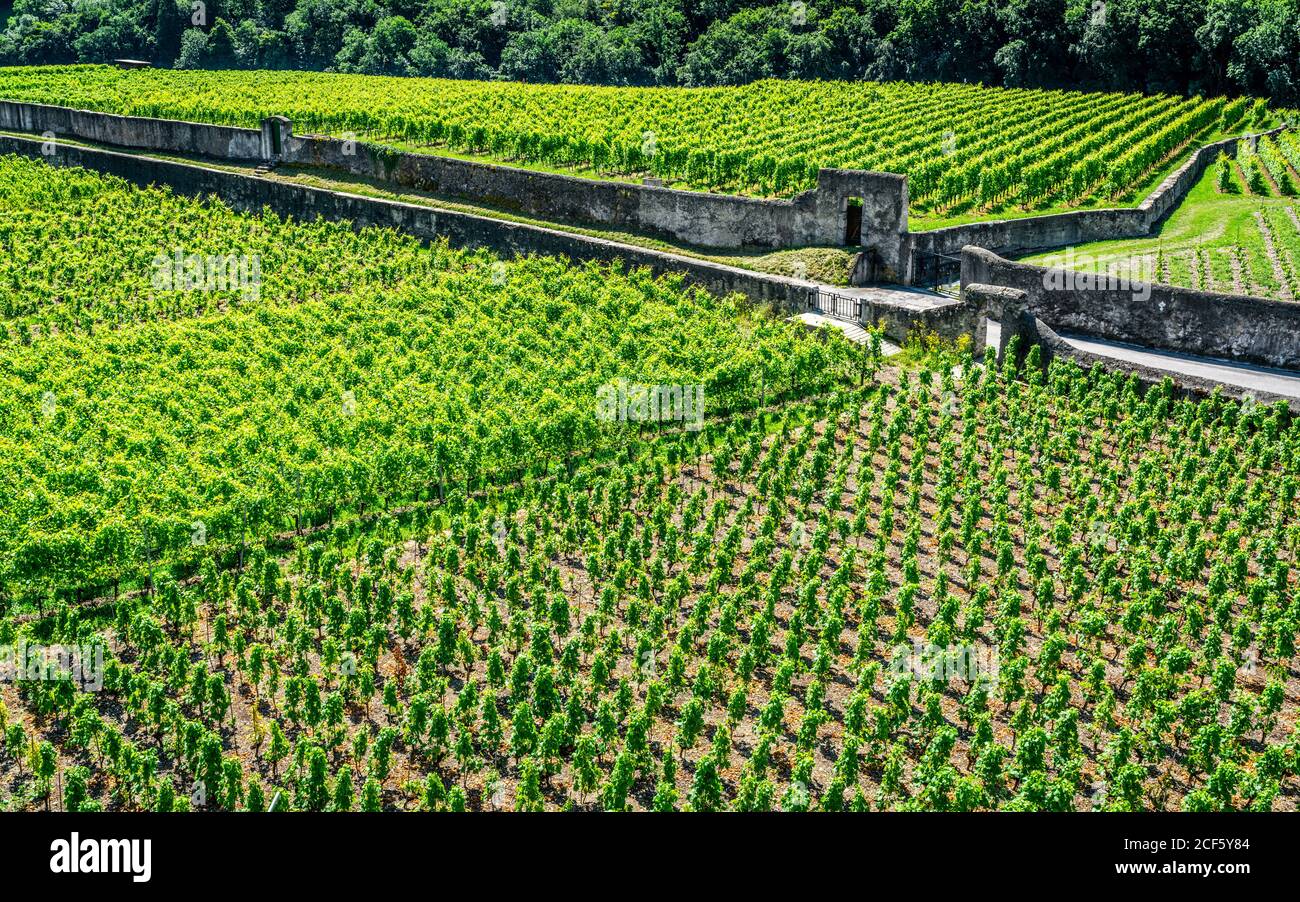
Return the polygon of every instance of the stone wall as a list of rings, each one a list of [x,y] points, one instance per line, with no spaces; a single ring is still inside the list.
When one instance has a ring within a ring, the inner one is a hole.
[[[954,278],[959,274],[959,262],[940,259],[934,255],[959,257],[962,248],[973,245],[1016,256],[1036,251],[1077,245],[1095,241],[1146,234],[1143,215],[1137,210],[1108,209],[1065,213],[1020,219],[979,222],[927,232],[909,233],[902,255],[906,262],[906,284],[928,284]]]
[[[1292,369],[1300,368],[1300,304],[1144,283],[1091,286],[1067,270],[1013,262],[983,248],[969,247],[962,251],[961,278],[963,289],[972,284],[994,285],[1024,291],[1026,311],[1054,328],[1153,348]]]
[[[999,343],[996,349],[998,361],[1002,360],[1013,337],[1021,335],[1032,340],[1032,335],[1027,335],[1030,317],[1025,311],[1026,293],[1018,289],[975,283],[963,286],[962,301],[978,318],[985,329],[989,319],[999,323]],[[975,346],[977,351],[983,348],[984,341]]]
[[[264,144],[263,131],[199,123],[118,115],[47,105],[0,100],[0,129],[76,138],[124,147],[192,154],[218,159],[241,161],[260,161],[268,158],[269,150]]]
[[[539,217],[631,229],[706,248],[777,248],[844,244],[849,198],[863,199],[862,245],[868,250],[873,273],[886,280],[899,278],[901,240],[907,229],[907,188],[904,176],[852,170],[822,169],[816,187],[788,200],[768,200],[562,175],[434,155],[397,152],[359,142],[293,134],[290,119],[270,116],[258,130],[117,115],[0,100],[0,129],[52,134],[119,146],[242,161],[270,161],[337,168],[355,175],[477,201]]]
[[[366,178],[392,182],[405,187],[484,202],[499,208],[540,217],[632,229],[706,248],[764,247],[771,248],[844,244],[848,198],[863,198],[863,245],[876,251],[882,268],[897,272],[899,240],[907,228],[906,178],[892,174],[826,169],[819,170],[817,187],[788,200],[771,200],[679,190],[655,186],[562,175],[436,155],[390,152],[374,145],[313,136],[289,136],[280,157],[282,162],[339,169]]]
[[[928,284],[958,277],[959,264],[934,255],[957,257],[965,246],[979,246],[1006,256],[1017,256],[1098,241],[1147,237],[1175,209],[1221,152],[1234,155],[1239,138],[1231,138],[1204,146],[1149,194],[1138,207],[1073,211],[1064,213],[1009,220],[988,221],[907,234],[900,255],[904,262],[904,281],[908,284]],[[1249,135],[1246,140],[1254,140],[1259,136]],[[1276,134],[1280,128],[1264,134]]]
[[[999,361],[1003,360],[1013,339],[1020,337],[1018,364],[1023,365],[1030,348],[1036,345],[1040,348],[1040,361],[1045,370],[1055,357],[1072,360],[1086,371],[1096,366],[1135,379],[1142,391],[1170,382],[1175,397],[1205,398],[1217,392],[1224,397],[1237,400],[1249,398],[1264,404],[1284,401],[1295,411],[1300,409],[1300,401],[1268,392],[1214,381],[1196,376],[1153,368],[1131,361],[1099,355],[1078,348],[1066,341],[1047,324],[1026,310],[1027,292],[1016,289],[972,283],[963,287],[963,294],[969,304],[985,309],[1000,325]]]
[[[948,342],[955,342],[964,336],[970,338],[974,347],[981,347],[985,338],[985,320],[977,307],[958,300],[920,308],[876,300],[863,299],[860,320],[864,326],[880,326],[886,336],[897,342],[905,341],[910,334],[917,330],[924,335],[934,335]]]

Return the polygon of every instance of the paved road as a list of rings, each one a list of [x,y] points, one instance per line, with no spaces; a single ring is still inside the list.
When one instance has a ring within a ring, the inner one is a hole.
[[[1160,350],[1072,335],[1062,334],[1061,338],[1077,349],[1100,356],[1137,364],[1161,371],[1197,377],[1244,389],[1300,400],[1300,372]],[[812,327],[826,324],[842,330],[852,340],[860,343],[866,341],[866,333],[856,324],[811,312],[798,315],[797,319]],[[1000,324],[988,319],[986,343],[995,348],[999,345]],[[923,305],[934,303],[933,296],[919,292],[915,302]],[[882,348],[885,356],[898,353],[899,347],[885,341]],[[900,293],[890,292],[895,300]]]
[[[1074,347],[1089,353],[1138,364],[1155,369],[1202,378],[1250,390],[1265,392],[1285,397],[1300,399],[1300,372],[1233,362],[1214,358],[1202,357],[1062,334],[1061,338]]]

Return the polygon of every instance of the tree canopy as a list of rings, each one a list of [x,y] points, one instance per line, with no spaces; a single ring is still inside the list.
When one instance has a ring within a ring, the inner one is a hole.
[[[753,3],[736,0],[617,0],[599,4],[578,0],[124,0],[71,4],[56,0],[17,0],[0,36],[0,64],[98,62],[126,57],[151,59],[158,65],[209,68],[301,68],[363,73],[626,85],[708,85],[745,83],[766,77],[970,81],[1001,85],[1202,94],[1251,93],[1290,107],[1300,102],[1300,0],[872,0]]]

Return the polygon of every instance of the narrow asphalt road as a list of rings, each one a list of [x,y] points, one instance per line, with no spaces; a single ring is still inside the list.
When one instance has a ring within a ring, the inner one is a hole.
[[[1241,363],[1168,351],[1157,350],[1118,343],[1062,334],[1061,338],[1079,350],[1160,370],[1202,378],[1250,390],[1265,392],[1285,397],[1300,399],[1300,372]]]

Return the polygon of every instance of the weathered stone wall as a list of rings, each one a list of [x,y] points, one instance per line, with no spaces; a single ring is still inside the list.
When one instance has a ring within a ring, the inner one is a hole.
[[[71,137],[129,148],[158,150],[199,155],[212,158],[242,161],[258,161],[268,158],[261,131],[248,129],[171,120],[125,116],[53,106],[0,100],[0,129],[38,133],[50,132],[57,136]]]
[[[909,233],[903,255],[907,268],[905,281],[909,284],[925,284],[957,277],[959,268],[958,262],[936,259],[935,254],[959,257],[962,248],[971,245],[988,248],[1007,255],[1019,255],[1047,249],[1071,246],[1090,242],[1145,234],[1144,216],[1137,210],[1108,209],[1065,213],[1021,219],[981,222],[926,232]]]
[[[964,247],[971,245],[985,248],[1005,256],[1017,256],[1098,241],[1146,237],[1175,209],[1221,152],[1235,155],[1238,138],[1231,138],[1199,148],[1185,164],[1167,178],[1135,208],[1084,210],[1018,219],[981,222],[923,232],[912,232],[907,235],[900,255],[904,261],[904,281],[908,284],[925,284],[958,277],[958,263],[937,258],[936,254],[957,257]],[[1276,134],[1280,128],[1264,134]],[[1249,141],[1258,136],[1245,136]]]
[[[768,200],[562,175],[436,155],[389,152],[368,144],[311,136],[289,136],[280,158],[283,162],[340,169],[352,174],[420,190],[485,202],[497,207],[536,216],[633,229],[708,248],[766,247],[771,248],[844,244],[848,198],[863,197],[863,244],[877,251],[882,269],[897,271],[899,238],[907,229],[906,178],[890,174],[826,169],[819,171],[817,187],[788,200]]]
[[[412,204],[347,194],[196,165],[61,144],[53,155],[43,157],[52,164],[82,166],[113,174],[141,186],[167,185],[180,194],[199,197],[215,195],[234,209],[254,212],[268,206],[279,214],[305,221],[321,218],[350,222],[357,228],[373,225],[397,229],[426,240],[444,237],[453,245],[490,247],[505,256],[531,254],[567,256],[571,259],[610,262],[621,260],[629,266],[648,267],[656,273],[680,272],[691,282],[722,295],[736,291],[787,310],[805,309],[813,283],[635,247],[566,232]],[[41,141],[0,135],[0,153],[14,153],[40,158]]]
[[[998,359],[1002,360],[1011,341],[1016,335],[1022,335],[1027,331],[1028,321],[1033,319],[1025,313],[1026,292],[1017,289],[974,283],[963,287],[962,302],[985,325],[991,319],[999,324],[999,343],[996,350]],[[982,340],[976,349],[983,348]]]
[[[962,251],[961,278],[963,289],[972,284],[993,285],[1024,290],[1026,311],[1054,328],[1154,348],[1293,369],[1300,368],[1300,304],[1145,283],[1108,287],[1088,287],[1067,270],[1011,262],[983,248],[969,247]]]
[[[999,361],[1003,360],[1013,339],[1020,337],[1018,361],[1022,366],[1030,348],[1036,345],[1040,348],[1040,361],[1045,370],[1055,358],[1071,359],[1086,371],[1096,366],[1134,378],[1143,391],[1167,382],[1171,383],[1176,397],[1204,398],[1217,391],[1224,397],[1239,400],[1249,397],[1266,405],[1283,400],[1295,410],[1300,409],[1300,401],[1268,392],[1214,381],[1191,375],[1152,368],[1136,362],[1098,355],[1078,348],[1066,341],[1047,324],[1026,310],[1027,293],[1020,290],[974,283],[963,287],[963,294],[969,304],[984,308],[1000,325]]]
[[[926,335],[934,335],[946,341],[955,342],[964,336],[969,338],[976,347],[982,346],[985,336],[984,329],[985,321],[978,308],[964,302],[955,300],[950,303],[941,303],[921,309],[915,307],[863,299],[860,321],[864,326],[880,326],[886,337],[899,342],[904,341],[914,330]]]
[[[284,117],[270,117],[259,130],[114,115],[47,105],[0,101],[0,129],[53,134],[120,146],[243,161],[275,161],[337,168],[352,174],[482,202],[540,217],[632,229],[707,248],[776,248],[844,244],[848,201],[852,196],[863,199],[862,245],[869,251],[873,272],[886,279],[899,278],[901,239],[907,229],[907,190],[905,177],[886,173],[825,169],[819,172],[817,187],[788,200],[768,200],[575,177],[433,155],[395,152],[358,142],[292,134],[292,123]]]

